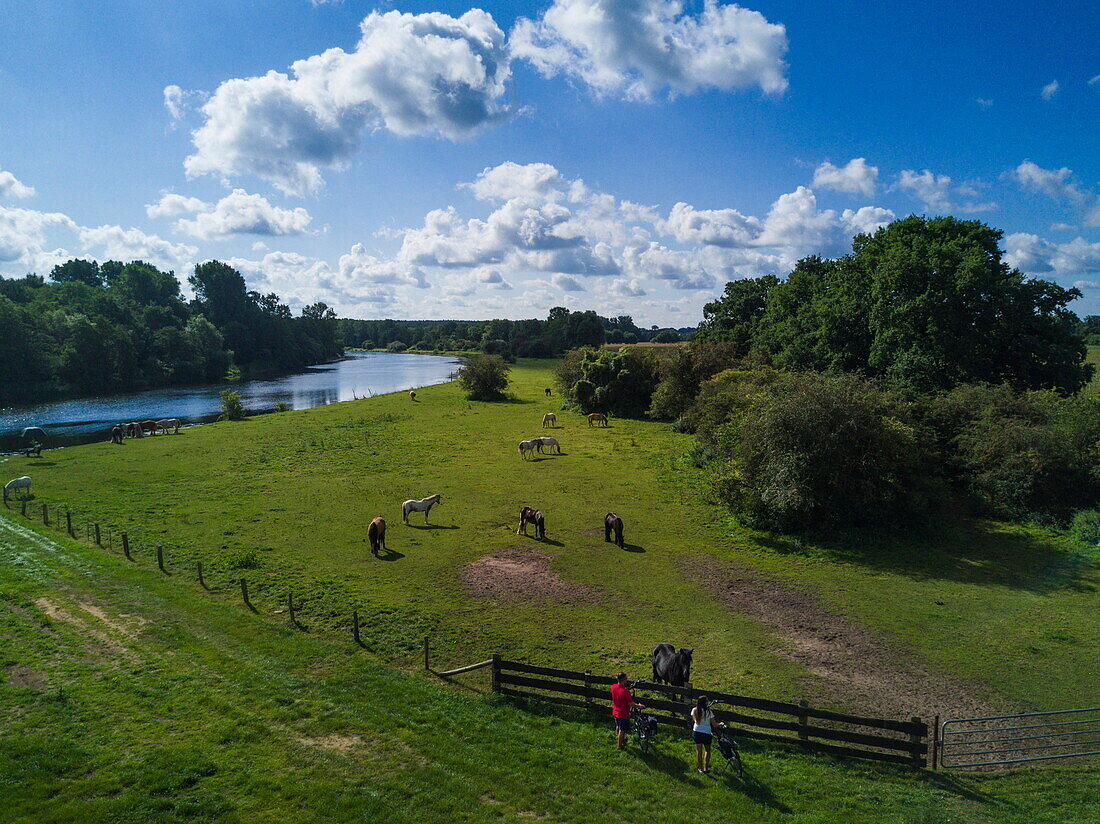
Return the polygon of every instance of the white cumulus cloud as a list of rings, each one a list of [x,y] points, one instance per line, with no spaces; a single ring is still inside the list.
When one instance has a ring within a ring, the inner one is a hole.
[[[133,260],[142,260],[163,269],[182,270],[195,261],[198,251],[196,247],[185,244],[178,244],[133,227],[128,229],[115,225],[102,225],[98,227],[79,227],[78,237],[86,250],[94,251],[98,259]]]
[[[188,175],[216,174],[222,176],[254,174],[291,193],[309,193],[322,186],[322,169],[346,167],[356,152],[363,134],[368,128],[384,128],[398,135],[436,135],[457,140],[510,114],[502,99],[511,70],[503,33],[489,14],[476,8],[456,18],[442,13],[404,14],[398,12],[372,13],[361,22],[361,38],[353,52],[337,48],[294,62],[289,74],[273,71],[259,77],[232,79],[222,83],[201,109],[205,121],[193,134],[195,152],[184,161]]]
[[[31,197],[36,193],[34,188],[19,181],[10,171],[0,170],[0,199],[22,199]]]
[[[827,161],[820,164],[815,170],[812,183],[814,187],[826,188],[850,194],[861,194],[869,197],[874,194],[879,168],[868,164],[863,157],[852,159],[842,167],[838,167]]]
[[[183,233],[205,240],[218,240],[241,234],[272,236],[298,235],[304,233],[313,218],[305,208],[284,209],[273,205],[261,195],[248,193],[242,189],[236,189],[212,206],[197,200],[198,208],[194,208],[196,199],[188,197],[185,202],[171,201],[166,208],[188,208],[199,213],[192,219],[182,218],[176,222],[176,228]],[[165,198],[172,196],[166,195],[156,207],[162,213],[166,207]]]
[[[918,173],[914,170],[904,170],[898,175],[895,186],[924,204],[925,208],[931,211],[942,213],[959,212],[965,213],[989,211],[997,208],[996,203],[971,200],[956,201],[956,197],[977,198],[980,194],[976,185],[964,183],[956,184],[949,175],[936,174],[926,169]]]
[[[674,93],[689,93],[708,88],[727,90],[757,86],[767,93],[780,93],[787,88],[784,57],[788,46],[785,26],[769,22],[761,13],[732,4],[722,5],[715,0],[704,0],[702,10],[695,14],[687,13],[681,0],[556,0],[538,20],[519,19],[509,37],[513,56],[529,61],[545,76],[565,75],[580,81],[600,95],[618,95],[632,99],[648,99],[666,89]]]

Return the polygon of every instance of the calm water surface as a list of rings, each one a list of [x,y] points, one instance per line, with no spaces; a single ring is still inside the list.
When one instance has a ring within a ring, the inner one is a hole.
[[[45,446],[49,448],[109,439],[110,430],[114,423],[176,417],[189,424],[208,422],[215,419],[220,411],[220,392],[228,387],[238,391],[250,413],[271,411],[278,402],[289,403],[294,410],[446,382],[458,363],[452,357],[351,351],[345,359],[272,380],[257,380],[189,388],[158,389],[125,395],[76,399],[32,405],[0,408],[0,451],[11,451],[23,445],[21,434],[24,428],[36,426],[46,430]]]

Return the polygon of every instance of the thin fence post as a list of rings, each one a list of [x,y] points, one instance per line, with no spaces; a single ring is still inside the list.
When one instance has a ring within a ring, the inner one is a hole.
[[[95,544],[102,547],[100,525],[98,522],[94,524]]]
[[[798,718],[798,737],[802,740],[808,740],[809,736],[807,728],[808,726],[808,712],[809,706],[806,700],[799,701]]]
[[[492,660],[491,675],[491,688],[494,693],[499,693],[501,689],[500,682],[500,655],[494,654],[491,659]]]
[[[591,683],[591,676],[592,674],[590,670],[584,670],[584,678],[585,694],[584,699],[586,704],[590,709],[592,706],[592,699],[591,692],[592,688]]]
[[[71,538],[75,538],[72,523],[72,517],[71,512],[66,508],[66,528],[67,532]]]
[[[292,626],[300,630],[305,628],[298,622],[295,613],[295,607],[292,592],[288,592],[287,601],[287,606]]]
[[[358,612],[353,610],[352,634],[357,645],[364,646],[360,636],[360,628]]]
[[[197,563],[198,580],[201,586],[205,589],[209,589],[204,579],[203,570],[203,565],[201,561]]]
[[[910,741],[912,748],[911,753],[913,760],[915,766],[919,767],[923,766],[923,760],[918,750],[922,737],[919,732],[915,731],[910,735]],[[911,720],[914,725],[920,725],[923,720],[919,717],[912,717]]]
[[[430,663],[430,639],[426,635],[423,639],[423,657],[424,669],[431,672]]]
[[[255,608],[249,599],[246,579],[242,577],[239,579],[242,596],[245,604],[251,611],[256,612]]]
[[[42,519],[44,525],[49,526],[48,504],[44,503],[42,505]]]
[[[21,515],[26,517],[27,503],[26,499],[21,500]]]
[[[128,533],[122,531],[121,536],[124,556],[129,560],[133,561],[130,551],[129,541],[128,537]]]
[[[932,763],[931,769],[934,771],[938,770],[939,748],[939,739],[940,715],[936,714],[934,720],[931,739],[931,751],[932,755],[931,759]]]
[[[165,574],[167,575],[170,573],[166,569],[164,565],[163,547],[159,545],[157,547],[157,561],[159,569]]]

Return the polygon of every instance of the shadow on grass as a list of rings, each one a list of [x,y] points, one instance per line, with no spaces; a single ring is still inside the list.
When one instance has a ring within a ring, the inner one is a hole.
[[[419,530],[448,530],[459,529],[459,526],[455,525],[422,524],[413,524],[411,523],[406,525]]]
[[[399,560],[405,557],[404,554],[388,548],[375,556],[378,560],[390,562]]]
[[[743,777],[738,777],[728,767],[722,766],[720,774],[715,774],[712,765],[712,776],[727,786],[730,790],[739,791],[747,797],[755,802],[784,814],[790,814],[793,810],[777,799],[771,789],[746,768]]]
[[[780,554],[822,556],[835,561],[849,562],[918,579],[944,579],[963,583],[1004,586],[1042,594],[1060,588],[1069,588],[1084,592],[1096,592],[1097,586],[1084,575],[1096,562],[1096,558],[1070,541],[1036,527],[962,518],[919,532],[894,535],[881,535],[870,532],[837,533],[826,537],[805,538],[766,533],[753,534],[758,543]]]
[[[644,548],[638,545],[628,543],[624,543],[623,550],[628,552],[637,553],[645,553],[646,551]]]
[[[33,467],[49,467],[56,466],[56,462],[52,461],[40,460],[37,459],[32,462],[30,462],[26,465]]]

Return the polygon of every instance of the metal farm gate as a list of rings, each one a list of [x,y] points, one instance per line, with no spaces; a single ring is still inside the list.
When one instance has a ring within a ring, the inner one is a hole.
[[[943,721],[938,732],[939,766],[946,768],[997,766],[1096,755],[1100,754],[1100,708],[1083,709],[989,717],[953,719]]]

